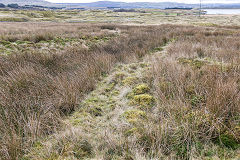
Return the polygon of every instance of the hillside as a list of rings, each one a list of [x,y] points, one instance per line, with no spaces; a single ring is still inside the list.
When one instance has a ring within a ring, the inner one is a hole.
[[[137,2],[131,3],[121,2],[103,1],[97,1],[99,2],[85,3],[58,3],[65,6],[73,6],[84,7],[105,8],[109,7],[118,8],[156,8],[160,9],[177,7],[190,8],[188,7],[194,8],[198,8],[199,6],[199,4],[188,4],[184,3],[166,2],[161,2],[157,3],[149,2]],[[213,3],[209,4],[203,4],[201,5],[205,8],[240,8],[240,4],[224,4],[216,3]]]
[[[104,8],[108,7],[125,8],[160,8],[175,7],[180,7],[178,6],[185,7],[195,7],[195,5],[191,5],[182,3],[173,3],[169,2],[157,3],[141,2],[131,3],[120,2],[102,1],[97,1],[99,2],[87,3],[78,3],[74,4],[68,3],[63,5],[75,6],[92,7],[104,7]]]
[[[45,0],[0,0],[0,4],[1,3],[5,4],[16,3],[20,5],[36,5],[49,6],[53,6],[70,7],[70,8],[74,7],[79,8],[77,7],[96,8],[150,8],[161,9],[178,7],[185,8],[198,8],[200,4],[188,4],[184,3],[166,2],[153,3],[151,2],[136,2],[132,3],[120,2],[104,1],[100,1],[89,3],[51,3]],[[203,8],[240,8],[240,3],[230,4],[226,4],[212,3],[210,4],[202,4]]]
[[[44,0],[0,0],[0,3],[7,4],[15,3],[21,5],[39,5],[48,6],[53,4]]]

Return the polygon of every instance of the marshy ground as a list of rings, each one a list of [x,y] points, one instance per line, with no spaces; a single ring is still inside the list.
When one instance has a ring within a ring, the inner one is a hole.
[[[185,20],[186,25],[163,24],[165,20],[161,19],[161,25],[131,25],[124,25],[125,21],[118,21],[124,24],[103,24],[99,16],[97,23],[35,22],[30,21],[42,21],[41,17],[35,18],[30,18],[29,22],[19,23],[12,23],[6,22],[0,23],[0,80],[0,156],[2,160],[15,159],[57,160],[68,159],[201,159],[240,159],[240,100],[240,54],[240,28],[234,23],[237,18],[233,18],[231,26],[218,23],[212,23],[206,16],[193,24]],[[108,13],[104,11],[98,14],[123,14],[127,20],[126,14],[145,14],[153,18],[155,13]],[[77,17],[84,13],[88,15],[88,19],[96,13],[88,11],[82,11],[73,15]],[[166,19],[177,18],[177,14],[173,17],[165,14]],[[141,19],[144,23],[149,24],[145,19]],[[226,22],[223,18],[218,17],[222,21]]]
[[[171,10],[149,9],[137,9],[133,12],[116,12],[112,10],[66,10],[46,11],[42,11],[20,10],[8,10],[0,9],[0,21],[3,22],[56,22],[79,23],[110,23],[138,25],[148,25],[171,24],[175,24],[211,26],[221,25],[222,26],[227,25],[231,26],[235,26],[239,25],[239,15],[202,15],[200,19],[197,10],[186,11],[178,10]]]

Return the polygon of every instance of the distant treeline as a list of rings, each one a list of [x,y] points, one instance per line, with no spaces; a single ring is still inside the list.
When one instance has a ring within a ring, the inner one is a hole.
[[[115,9],[114,12],[138,12],[145,13],[145,11],[141,11],[133,9]]]
[[[165,8],[165,10],[192,10],[193,8],[179,7],[174,7],[170,8]]]

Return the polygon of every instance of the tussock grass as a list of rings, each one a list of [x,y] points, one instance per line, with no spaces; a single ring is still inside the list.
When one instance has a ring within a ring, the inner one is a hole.
[[[47,49],[30,46],[27,50],[21,50],[0,57],[0,158],[5,159],[20,159],[32,146],[35,154],[30,154],[33,159],[60,158],[70,157],[74,159],[100,157],[104,159],[122,158],[129,159],[150,159],[171,158],[180,159],[203,158],[216,156],[222,158],[234,158],[239,147],[240,96],[239,87],[239,29],[218,26],[214,31],[208,27],[178,26],[172,25],[150,26],[142,26],[71,24],[42,23],[38,24],[19,24],[15,26],[5,23],[11,28],[5,29],[0,29],[0,38],[4,46],[21,41],[27,41],[33,44],[43,45],[42,41],[50,41],[56,43],[55,39],[74,39],[78,45],[66,45],[62,48],[54,48],[43,46]],[[130,107],[120,115],[118,120],[112,120],[114,126],[118,124],[117,128],[99,128],[98,139],[90,138],[84,127],[91,131],[91,125],[95,125],[106,113],[111,112],[107,117],[110,122],[111,117],[118,116],[120,110],[119,105],[113,97],[118,98],[122,95],[123,103]],[[114,69],[121,70],[114,75],[112,80],[101,91],[101,97],[86,100],[87,104],[83,107],[81,103],[84,97],[96,88],[97,82],[109,73],[117,63],[126,63],[137,62],[130,65],[120,66]],[[59,130],[63,125],[61,120],[78,109],[70,120],[76,127],[70,131],[59,134]],[[49,148],[39,142],[43,138],[56,132],[57,133]],[[147,63],[139,63],[147,54],[151,61]],[[121,87],[127,90],[133,90],[129,94],[119,90]],[[156,56],[153,51],[161,55]],[[84,128],[79,130],[78,125]],[[162,47],[167,44],[167,48]]]
[[[160,57],[153,61],[151,74],[153,78],[152,88],[154,89],[157,100],[156,113],[148,116],[153,121],[145,123],[143,128],[142,126],[142,131],[148,130],[140,135],[145,136],[144,142],[150,146],[144,146],[150,148],[150,153],[158,154],[170,155],[174,154],[174,157],[182,159],[203,158],[214,156],[222,158],[233,158],[238,157],[236,151],[231,154],[231,150],[239,150],[239,122],[240,105],[239,76],[239,66],[238,43],[238,32],[222,30],[213,31],[206,28],[199,28],[197,31],[196,28],[185,28],[182,35],[178,36],[177,40],[170,44],[167,48],[167,54],[164,58]],[[217,145],[221,146],[209,151],[209,146],[215,146]]]
[[[93,90],[98,79],[104,74],[110,71],[113,65],[118,62],[128,62],[143,57],[150,49],[155,47],[163,42],[161,35],[167,32],[162,28],[158,30],[152,30],[151,27],[144,28],[121,26],[119,27],[125,34],[102,43],[93,43],[87,48],[76,46],[67,46],[61,50],[45,50],[30,48],[26,51],[14,52],[7,56],[0,56],[0,92],[1,96],[0,101],[1,112],[0,119],[0,131],[1,137],[0,142],[1,146],[0,150],[0,154],[3,159],[19,159],[29,146],[33,145],[35,141],[44,136],[52,133],[60,127],[62,118],[75,110],[79,105],[85,94]],[[46,41],[51,40],[55,37],[75,37],[79,39],[83,37],[92,37],[91,33],[98,36],[108,35],[113,33],[102,32],[102,27],[97,25],[73,25],[65,24],[61,26],[57,26],[54,24],[41,24],[35,28],[36,24],[19,24],[9,28],[9,30],[2,29],[0,32],[2,40],[9,42],[15,42],[19,40],[29,41],[35,44],[41,41]],[[88,32],[79,35],[79,30]]]

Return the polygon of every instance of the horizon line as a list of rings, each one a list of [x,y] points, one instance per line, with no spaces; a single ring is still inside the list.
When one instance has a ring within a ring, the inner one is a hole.
[[[138,1],[130,2],[115,0],[117,1],[113,0],[98,0],[90,2],[54,2],[51,0],[44,0],[51,3],[60,4],[65,4],[63,3],[70,4],[77,4],[88,3],[103,2],[115,2],[130,3],[176,3],[191,4],[200,4],[198,3],[191,3],[172,1],[164,1],[160,2],[152,1]],[[202,4],[240,4],[240,2],[202,2]]]

